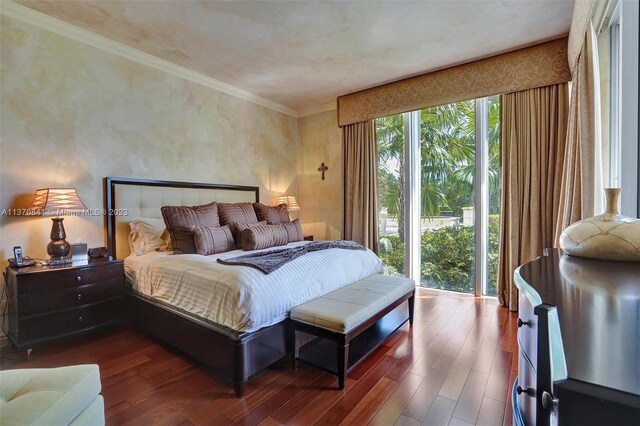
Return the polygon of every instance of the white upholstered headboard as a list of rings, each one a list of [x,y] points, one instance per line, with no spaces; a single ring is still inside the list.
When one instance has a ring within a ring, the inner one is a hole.
[[[185,182],[149,180],[107,177],[105,181],[105,191],[107,242],[109,255],[121,259],[129,255],[128,235],[130,231],[129,222],[138,217],[153,218],[162,218],[160,207],[168,205],[203,205],[214,201],[221,202],[259,202],[259,187],[247,186]]]

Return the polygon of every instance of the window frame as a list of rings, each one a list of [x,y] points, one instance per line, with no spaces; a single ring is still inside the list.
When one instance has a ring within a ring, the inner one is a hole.
[[[488,259],[489,249],[488,230],[489,208],[489,158],[488,97],[474,99],[475,141],[474,212],[474,236],[475,252],[474,275],[474,293],[468,293],[478,297],[496,297],[486,295],[489,281],[488,272]],[[421,145],[421,109],[403,114],[404,137],[405,191],[404,231],[405,251],[405,276],[414,280],[418,285],[421,281],[421,254],[420,250],[421,234],[421,187],[421,157],[420,153]]]

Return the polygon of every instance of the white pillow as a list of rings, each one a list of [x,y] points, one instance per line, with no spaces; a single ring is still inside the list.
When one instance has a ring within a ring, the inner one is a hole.
[[[138,217],[129,223],[131,231],[128,238],[130,251],[132,254],[141,255],[155,251],[162,251],[171,250],[171,241],[163,219],[149,218],[142,218]]]

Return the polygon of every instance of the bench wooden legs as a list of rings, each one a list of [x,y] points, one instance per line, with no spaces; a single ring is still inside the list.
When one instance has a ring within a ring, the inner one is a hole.
[[[343,345],[337,342],[336,346],[337,348],[337,365],[338,375],[339,389],[342,390],[345,388],[346,374],[349,352],[349,344],[347,343]]]
[[[288,320],[286,328],[286,342],[287,350],[290,354],[291,364],[293,370],[296,370],[297,364],[296,366],[296,361],[298,357],[299,353],[299,349],[296,342],[296,333],[295,326]]]
[[[409,321],[410,327],[414,326],[413,325],[414,313],[415,291],[412,295],[408,300]]]

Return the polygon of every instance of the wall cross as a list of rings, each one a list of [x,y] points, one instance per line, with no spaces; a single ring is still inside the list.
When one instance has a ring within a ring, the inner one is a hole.
[[[325,180],[325,173],[328,169],[328,168],[323,161],[318,169],[317,169],[320,173],[321,171],[321,179],[324,180]]]

